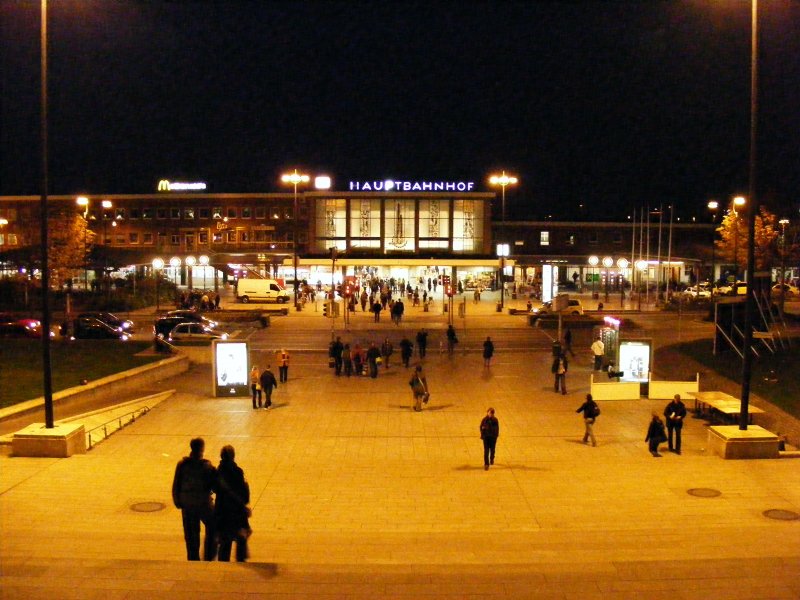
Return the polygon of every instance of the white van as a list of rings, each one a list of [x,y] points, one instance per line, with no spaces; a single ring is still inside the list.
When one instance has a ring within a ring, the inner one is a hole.
[[[268,302],[287,303],[290,298],[289,293],[279,285],[277,281],[273,279],[255,279],[246,278],[237,280],[236,289],[236,296],[239,301],[243,303],[254,302]]]

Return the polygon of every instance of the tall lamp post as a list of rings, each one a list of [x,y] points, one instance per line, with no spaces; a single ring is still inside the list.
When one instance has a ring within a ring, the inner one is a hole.
[[[83,208],[84,229],[83,250],[84,274],[84,285],[86,290],[88,290],[88,276],[87,253],[88,220],[89,203],[90,204],[88,197],[83,196],[76,198],[76,204]]]
[[[623,257],[618,259],[616,263],[619,270],[620,298],[620,309],[624,309],[625,291],[625,282],[624,273],[629,265],[629,261]]]
[[[200,265],[203,267],[203,291],[206,292],[206,273],[207,267],[209,263],[209,257],[206,255],[201,255],[198,260]]]
[[[599,264],[600,259],[597,256],[593,255],[588,258],[588,262],[589,266],[593,269]],[[592,298],[595,299],[596,295],[596,285],[595,274],[590,270],[590,275],[592,279]]]
[[[161,275],[160,271],[164,268],[165,264],[163,259],[159,258],[155,258],[152,262],[153,271],[156,282],[156,314],[160,313],[160,281]]]
[[[501,312],[504,307],[505,272],[505,260],[509,255],[509,244],[497,244],[497,255],[500,259],[500,306]]]
[[[107,200],[103,200],[101,204],[102,206],[102,211],[101,215],[103,224],[102,232],[103,230],[103,285],[110,287],[110,283],[107,279],[108,275],[108,256],[107,231],[108,215],[106,211],[112,208],[113,205],[111,201]]]
[[[636,269],[639,271],[639,282],[637,294],[638,302],[638,310],[641,311],[642,281],[644,276],[644,272],[648,269],[648,261],[641,259],[635,262]]]
[[[605,269],[605,290],[604,301],[607,303],[609,300],[609,273],[608,269],[613,266],[614,262],[612,257],[607,256],[603,258],[602,263]]]
[[[716,278],[715,273],[715,264],[716,220],[719,203],[714,200],[708,202],[708,207],[712,214],[712,244],[711,267],[711,274],[710,281],[711,287],[710,292],[712,300],[714,296]]]
[[[505,190],[507,186],[518,184],[518,177],[507,175],[504,170],[503,170],[501,175],[494,175],[490,177],[490,185],[499,185],[501,188],[501,221],[505,223]]]
[[[297,251],[298,241],[298,212],[297,189],[298,185],[304,183],[308,183],[310,179],[309,175],[298,173],[297,168],[291,173],[282,175],[281,180],[284,184],[289,184],[293,186],[293,256],[294,278],[294,300],[295,310],[300,310],[298,291],[298,279],[297,275],[298,265],[298,255]]]

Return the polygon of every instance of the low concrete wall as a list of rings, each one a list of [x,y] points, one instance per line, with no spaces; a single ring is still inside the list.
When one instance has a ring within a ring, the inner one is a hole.
[[[707,447],[710,452],[725,459],[748,459],[779,458],[779,440],[776,435],[758,426],[749,426],[747,430],[741,430],[736,426],[710,426],[707,431]]]
[[[639,400],[641,396],[641,384],[638,382],[608,382],[600,383],[594,381],[594,373],[590,377],[590,390],[594,400]]]
[[[53,394],[54,419],[62,419],[87,407],[94,407],[105,402],[112,404],[117,403],[120,398],[143,389],[149,389],[153,382],[186,372],[189,368],[190,360],[188,356],[181,355],[171,357],[90,382],[85,385],[69,388]],[[39,398],[28,401],[0,410],[0,422],[36,414],[38,419],[43,410],[44,398]]]
[[[694,393],[699,392],[699,372],[695,381],[655,381],[651,379],[649,382],[649,388],[648,395],[649,399],[665,399],[672,400],[675,394],[680,394],[682,399],[686,399],[689,393]]]

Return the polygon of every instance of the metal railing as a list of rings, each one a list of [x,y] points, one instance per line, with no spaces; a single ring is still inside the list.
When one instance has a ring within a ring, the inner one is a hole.
[[[106,439],[113,433],[134,422],[139,417],[149,412],[151,407],[144,406],[110,420],[86,432],[87,440],[87,450],[91,450],[93,446],[93,433],[102,429],[102,437],[98,438],[97,443]],[[116,424],[115,428],[110,428],[111,424]]]

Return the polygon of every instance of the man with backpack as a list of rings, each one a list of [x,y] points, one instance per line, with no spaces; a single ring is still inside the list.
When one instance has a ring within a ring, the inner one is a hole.
[[[591,439],[591,446],[596,446],[596,440],[593,431],[593,425],[596,419],[600,414],[600,409],[590,393],[586,395],[586,401],[575,411],[578,413],[583,412],[585,427],[585,433],[582,441],[585,445]]]

